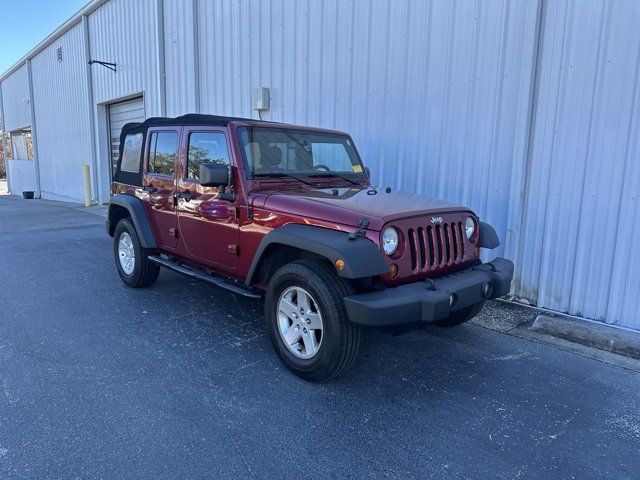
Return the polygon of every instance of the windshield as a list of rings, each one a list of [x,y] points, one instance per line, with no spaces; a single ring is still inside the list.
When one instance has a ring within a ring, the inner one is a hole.
[[[237,130],[247,171],[250,177],[263,176],[310,176],[319,177],[324,176],[339,177],[349,181],[365,179],[364,169],[350,138],[345,136],[320,132],[281,128],[242,127]]]

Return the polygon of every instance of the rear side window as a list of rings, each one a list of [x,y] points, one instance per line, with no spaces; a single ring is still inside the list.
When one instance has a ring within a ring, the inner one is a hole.
[[[173,175],[175,169],[175,165],[178,135],[176,131],[164,131],[160,132],[151,132],[149,151],[147,170],[147,174]]]
[[[142,142],[143,136],[141,132],[137,134],[130,134],[125,137],[122,155],[121,165],[120,169],[125,172],[136,173],[140,172],[140,163],[142,148]]]
[[[186,174],[186,178],[199,180],[199,168],[201,163],[207,163],[230,164],[225,134],[221,132],[192,132],[189,136],[189,145]]]

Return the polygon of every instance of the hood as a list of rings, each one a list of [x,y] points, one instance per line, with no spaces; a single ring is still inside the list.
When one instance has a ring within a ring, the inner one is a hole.
[[[468,208],[431,197],[403,192],[394,192],[388,193],[382,189],[378,189],[376,194],[372,194],[374,190],[369,187],[356,186],[339,188],[302,188],[261,191],[254,201],[254,206],[299,216],[324,220],[345,225],[357,226],[362,217],[369,221],[368,229],[381,230],[384,225],[390,221],[401,218],[457,211],[469,211]]]

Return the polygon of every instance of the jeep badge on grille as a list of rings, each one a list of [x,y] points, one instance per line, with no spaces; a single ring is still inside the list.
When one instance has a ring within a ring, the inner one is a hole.
[[[439,224],[443,223],[443,218],[441,217],[431,217],[431,223],[434,224],[439,223]]]

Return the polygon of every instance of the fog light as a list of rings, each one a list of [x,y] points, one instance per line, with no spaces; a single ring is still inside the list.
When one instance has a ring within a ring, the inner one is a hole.
[[[344,269],[345,265],[345,264],[344,260],[340,259],[335,260],[335,264],[336,268],[340,271]]]
[[[454,292],[454,294],[451,294],[449,298],[449,306],[452,307],[453,307],[456,302],[457,298],[457,296]]]
[[[393,278],[397,276],[398,272],[398,266],[395,264],[391,264],[389,267],[389,274],[391,278]]]
[[[493,288],[492,283],[489,281],[485,283],[482,288],[482,293],[484,298],[489,298],[491,295]]]

